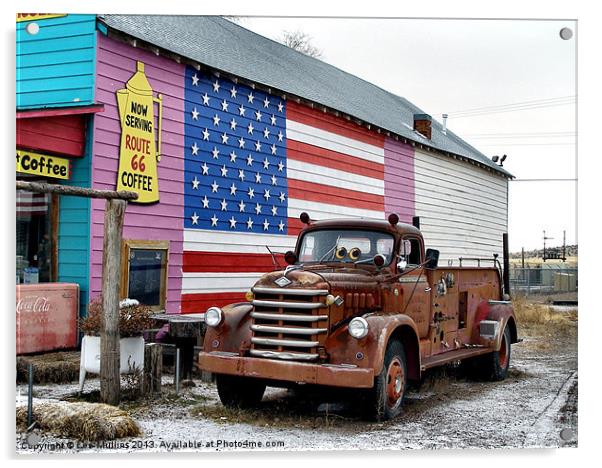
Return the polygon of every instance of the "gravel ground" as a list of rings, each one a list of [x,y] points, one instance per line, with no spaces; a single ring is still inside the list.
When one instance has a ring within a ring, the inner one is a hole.
[[[92,445],[34,432],[39,445],[30,447],[25,434],[16,433],[17,453],[83,452],[215,451],[234,450],[379,450],[465,448],[548,448],[577,447],[577,346],[576,333],[556,338],[527,335],[523,331],[524,342],[513,346],[510,374],[506,381],[494,383],[476,382],[464,379],[456,369],[446,368],[429,374],[419,389],[412,389],[407,393],[403,416],[386,423],[367,423],[356,416],[351,403],[335,394],[320,398],[310,393],[297,393],[280,389],[269,389],[259,409],[236,412],[223,408],[219,402],[215,385],[197,380],[195,387],[184,388],[176,397],[170,376],[164,377],[164,395],[159,399],[144,403],[126,402],[122,404],[139,423],[145,435],[141,438],[123,439]],[[77,384],[36,386],[34,403],[74,398]],[[26,387],[17,386],[17,405],[26,404]],[[99,388],[97,379],[86,382],[86,393]]]

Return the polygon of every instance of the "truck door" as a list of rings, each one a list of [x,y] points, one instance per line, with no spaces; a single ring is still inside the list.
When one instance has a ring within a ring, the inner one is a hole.
[[[434,330],[430,330],[432,338],[431,343],[432,354],[437,354],[456,349],[459,323],[459,302],[461,298],[458,290],[457,277],[458,271],[453,269],[438,268],[432,275],[432,284],[431,299],[433,306],[433,320]]]
[[[417,237],[408,237],[403,238],[401,243],[397,268],[398,273],[403,273],[398,280],[398,284],[400,296],[400,312],[409,316],[413,319],[417,326],[420,340],[427,337],[429,331],[430,315],[430,304],[431,292],[424,267],[420,266],[424,260],[424,251],[421,239]]]

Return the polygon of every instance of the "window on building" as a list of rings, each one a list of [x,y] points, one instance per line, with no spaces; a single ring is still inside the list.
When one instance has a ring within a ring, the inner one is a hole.
[[[16,283],[43,283],[57,281],[57,239],[56,234],[58,230],[58,195],[36,193],[17,189],[16,194]],[[28,178],[24,180],[32,180]]]
[[[154,310],[165,310],[167,288],[169,245],[169,241],[147,241],[127,239],[123,241],[121,293],[122,298],[137,299],[140,303],[150,307]]]

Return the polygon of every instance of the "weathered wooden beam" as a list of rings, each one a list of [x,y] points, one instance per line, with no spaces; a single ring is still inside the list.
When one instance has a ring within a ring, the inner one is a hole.
[[[161,394],[162,365],[162,346],[158,343],[150,343],[145,345],[144,365],[144,369],[142,381],[142,394],[146,395]]]
[[[100,341],[101,346],[100,365],[100,398],[102,402],[112,405],[118,405],[120,401],[120,362],[119,331],[119,292],[121,265],[121,247],[123,224],[127,202],[122,199],[108,199],[106,203],[104,222],[103,260],[102,287],[103,313]]]
[[[17,180],[16,185],[17,189],[25,190],[38,193],[55,193],[65,195],[82,196],[82,197],[106,199],[135,200],[138,198],[138,194],[130,191],[118,191],[100,190],[73,186],[50,184],[43,182],[30,182]]]

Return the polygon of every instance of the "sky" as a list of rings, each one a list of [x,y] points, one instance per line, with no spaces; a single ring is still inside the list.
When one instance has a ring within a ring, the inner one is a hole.
[[[576,151],[576,37],[564,41],[558,32],[566,26],[576,33],[575,21],[510,20],[409,19],[290,18],[240,17],[237,24],[273,39],[279,39],[285,31],[303,31],[311,37],[311,43],[322,51],[322,60],[406,98],[440,121],[442,113],[449,113],[448,127],[486,155],[508,155],[503,167],[516,177],[509,185],[509,237],[511,250],[542,248],[545,229],[548,245],[561,245],[565,230],[567,245],[577,244],[576,197],[577,160]]]

